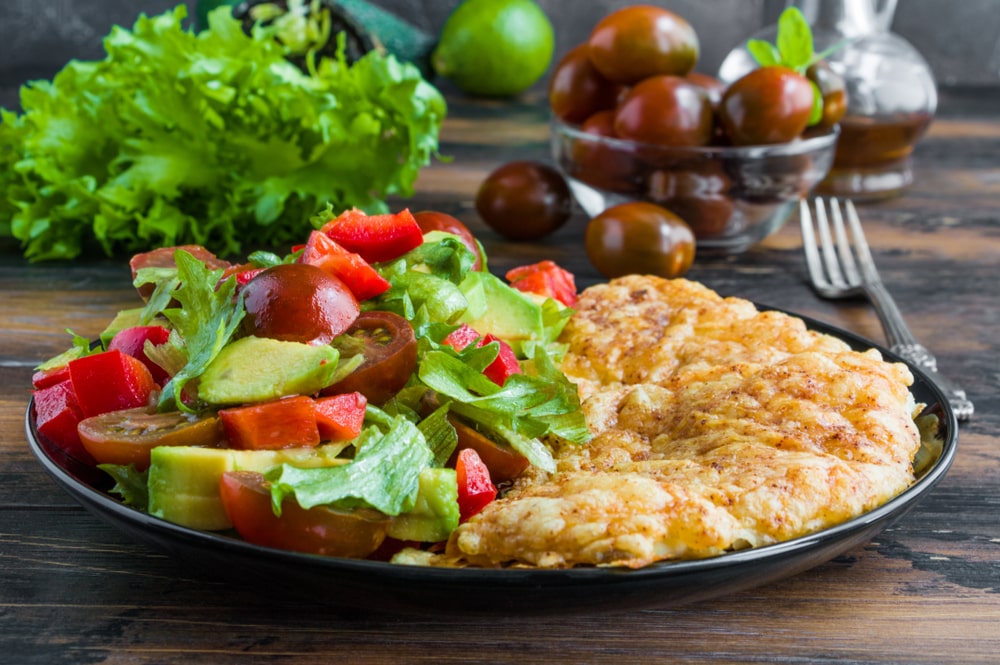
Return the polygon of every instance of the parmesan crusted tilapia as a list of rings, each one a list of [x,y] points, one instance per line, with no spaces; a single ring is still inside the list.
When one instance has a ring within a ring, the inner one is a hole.
[[[558,471],[551,474],[532,468],[515,482],[508,492],[454,532],[447,546],[447,559],[474,565],[527,565],[545,567],[608,565],[639,567],[664,559],[697,558],[786,540],[846,521],[887,501],[913,482],[912,459],[919,447],[910,373],[904,365],[885,362],[877,351],[855,352],[839,339],[808,330],[800,319],[779,313],[758,311],[749,301],[722,297],[703,286],[688,280],[630,276],[585,290],[561,338],[569,347],[562,369],[577,383],[593,440],[585,446],[553,442]]]

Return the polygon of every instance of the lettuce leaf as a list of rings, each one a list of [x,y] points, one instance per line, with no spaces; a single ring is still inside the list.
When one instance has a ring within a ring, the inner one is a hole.
[[[227,6],[210,13],[210,28],[197,34],[182,27],[186,7],[181,6],[157,16],[140,15],[131,30],[115,27],[104,41],[106,58],[95,62],[70,61],[51,81],[35,81],[21,87],[21,114],[0,110],[0,232],[20,240],[25,256],[34,261],[72,258],[96,248],[110,255],[188,243],[208,245],[218,254],[239,254],[244,243],[268,247],[288,245],[308,235],[310,216],[326,203],[339,210],[354,206],[373,212],[386,210],[385,197],[411,195],[418,171],[437,154],[438,134],[447,108],[443,97],[413,66],[373,50],[351,66],[344,56],[319,60],[313,73],[304,73],[285,59],[283,47],[265,35],[247,36]]]

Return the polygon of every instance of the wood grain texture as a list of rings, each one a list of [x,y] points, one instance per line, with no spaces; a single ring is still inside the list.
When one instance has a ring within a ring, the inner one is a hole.
[[[67,346],[64,328],[94,336],[117,310],[135,304],[124,260],[95,258],[66,265],[28,265],[12,243],[0,244],[0,642],[0,662],[14,665],[102,663],[469,663],[643,663],[647,662],[834,663],[991,663],[1000,651],[1000,300],[1000,119],[983,111],[998,100],[945,99],[941,117],[917,151],[917,184],[902,197],[861,208],[878,264],[916,335],[938,355],[942,370],[966,386],[978,409],[975,418],[960,429],[959,453],[949,474],[925,500],[875,541],[819,567],[767,587],[673,610],[546,618],[443,619],[360,612],[257,593],[252,578],[243,586],[206,579],[168,556],[135,543],[80,508],[50,480],[28,452],[22,427],[33,365]],[[479,221],[472,204],[478,184],[492,168],[510,159],[547,158],[546,114],[537,97],[511,105],[454,99],[441,148],[453,161],[435,164],[422,174],[415,198],[398,204],[447,211],[460,217],[482,238],[498,274],[517,264],[551,257],[575,272],[582,287],[600,280],[582,252],[583,213],[552,237],[535,244],[507,243]],[[795,222],[739,257],[699,258],[689,276],[725,293],[796,311],[883,342],[873,311],[863,303],[828,303],[815,298],[808,286]]]

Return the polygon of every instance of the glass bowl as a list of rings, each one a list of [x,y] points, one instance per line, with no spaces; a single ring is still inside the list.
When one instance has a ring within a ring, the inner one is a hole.
[[[671,210],[691,226],[696,238],[698,252],[733,254],[744,251],[782,227],[798,204],[829,173],[840,128],[782,144],[732,147],[681,147],[646,144],[589,133],[554,119],[551,130],[551,145],[554,161],[567,179],[576,201],[591,218],[617,204],[640,200],[655,203]]]

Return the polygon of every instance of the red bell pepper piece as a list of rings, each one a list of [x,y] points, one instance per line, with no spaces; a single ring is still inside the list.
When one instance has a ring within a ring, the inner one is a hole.
[[[460,351],[475,341],[477,348],[496,341],[499,346],[498,357],[482,371],[484,375],[502,387],[512,374],[522,373],[521,368],[515,354],[510,346],[503,340],[491,334],[482,336],[467,324],[462,323],[460,327],[450,333],[442,342]]]
[[[84,447],[77,433],[77,425],[83,418],[71,381],[68,379],[34,392],[34,404],[37,430],[48,439],[74,458],[86,462],[94,462]]]
[[[418,224],[408,209],[395,214],[369,215],[358,209],[352,209],[344,212],[324,225],[320,230],[349,251],[357,253],[367,262],[374,263],[394,259],[422,244],[423,235]]]
[[[471,448],[464,448],[458,454],[455,467],[458,487],[458,500],[460,515],[460,521],[464,522],[479,512],[488,504],[495,499],[498,491],[491,479],[489,471],[476,451]]]
[[[159,385],[163,385],[170,377],[164,369],[147,357],[145,350],[145,341],[149,341],[154,345],[160,345],[166,343],[169,337],[169,330],[161,326],[134,326],[122,330],[116,333],[108,345],[108,350],[118,350],[141,361],[149,369],[154,381]]]
[[[552,298],[570,307],[576,304],[577,292],[573,275],[550,260],[545,260],[538,263],[516,267],[507,272],[505,276],[512,287],[520,291],[532,293]]]
[[[148,405],[151,394],[156,385],[149,370],[143,362],[116,349],[74,359],[68,363],[70,379],[81,411],[85,418],[113,411]]]
[[[68,365],[57,366],[49,369],[36,371],[33,375],[32,380],[33,388],[38,389],[48,388],[69,379],[69,372]]]
[[[245,263],[231,266],[225,269],[220,277],[216,288],[227,280],[231,276],[235,277],[237,291],[244,286],[255,277],[266,269],[266,268],[255,265],[251,263]]]
[[[299,259],[300,263],[317,266],[332,276],[338,278],[346,284],[359,302],[378,295],[388,290],[391,284],[385,279],[366,261],[359,254],[349,251],[325,234],[318,231],[313,231]]]
[[[332,441],[345,441],[353,439],[360,433],[364,420],[367,403],[366,397],[358,392],[351,392],[315,399],[315,416],[321,439]]]
[[[238,449],[273,450],[303,447],[315,447],[321,442],[313,400],[306,396],[295,396],[264,403],[220,410],[218,414],[230,447]]]

